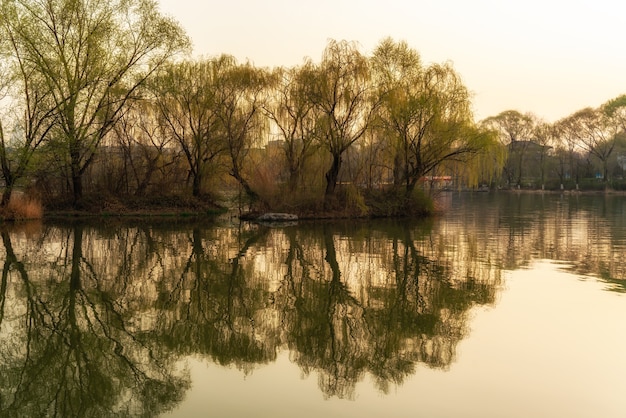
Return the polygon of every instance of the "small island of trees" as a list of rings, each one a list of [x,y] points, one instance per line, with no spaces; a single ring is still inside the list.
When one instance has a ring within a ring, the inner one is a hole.
[[[384,38],[370,55],[362,53],[355,42],[329,40],[319,62],[306,58],[298,67],[260,68],[227,55],[191,59],[189,39],[178,23],[160,13],[153,0],[0,0],[0,162],[2,189],[0,208],[5,217],[28,217],[23,202],[40,201],[46,209],[109,211],[183,206],[206,210],[227,199],[250,211],[284,211],[306,216],[390,216],[424,214],[432,209],[426,190],[437,187],[470,188],[610,189],[623,187],[620,180],[626,165],[626,153],[622,153],[626,123],[626,96],[619,96],[597,109],[584,109],[551,125],[532,115],[510,110],[476,123],[474,119],[470,92],[450,63],[423,64],[419,53],[405,42]]]

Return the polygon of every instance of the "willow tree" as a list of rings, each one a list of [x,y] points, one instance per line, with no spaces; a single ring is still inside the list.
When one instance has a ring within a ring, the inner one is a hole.
[[[57,139],[64,149],[69,167],[74,204],[78,204],[83,196],[83,175],[92,162],[103,139],[119,119],[126,102],[134,97],[137,90],[153,72],[180,51],[188,47],[189,42],[181,27],[171,19],[160,14],[155,1],[151,0],[2,0],[2,11],[8,30],[15,39],[16,48],[35,74],[42,79],[50,90],[59,132]]]
[[[395,147],[394,166],[394,184],[404,188],[407,195],[411,193],[420,179],[445,163],[464,162],[475,155],[489,143],[491,137],[474,125],[469,93],[458,75],[449,64],[433,64],[426,67],[422,66],[419,54],[403,42],[397,43],[390,39],[385,39],[377,47],[372,58],[372,64],[381,89],[381,105],[377,118],[377,124],[394,142]]]
[[[418,52],[410,48],[406,42],[397,43],[390,38],[386,38],[377,46],[371,59],[372,66],[375,76],[379,82],[379,93],[382,100],[382,105],[378,112],[374,127],[390,144],[394,187],[400,187],[408,178],[406,170],[409,166],[410,125],[412,121],[412,115],[410,109],[410,90],[415,90],[416,85],[419,81],[423,70],[421,59]]]
[[[274,84],[273,93],[264,110],[274,125],[278,136],[283,142],[283,148],[289,177],[288,184],[289,190],[293,192],[298,186],[307,160],[312,156],[315,149],[314,143],[315,139],[315,106],[309,96],[310,85],[314,72],[314,65],[308,62],[302,66],[288,69],[280,68],[273,71]]]
[[[321,62],[318,67],[316,75],[312,83],[310,96],[318,114],[316,136],[321,146],[330,152],[332,159],[332,164],[325,176],[326,184],[325,196],[328,197],[334,194],[342,163],[342,156],[353,144],[364,136],[377,105],[375,90],[372,81],[369,63],[367,57],[360,53],[354,44],[344,41],[339,42],[331,40],[324,51]]]
[[[216,82],[215,91],[216,114],[220,123],[226,155],[229,161],[230,174],[240,185],[251,200],[258,200],[258,195],[250,184],[249,175],[244,164],[251,149],[267,129],[266,120],[262,117],[262,110],[267,100],[267,95],[270,78],[265,69],[255,68],[251,63],[239,64],[231,57],[227,57],[228,64],[224,70],[224,74]]]
[[[21,78],[18,79],[18,96],[10,100],[17,114],[10,118],[11,122],[10,128],[5,131],[0,121],[0,170],[4,184],[4,188],[0,202],[0,206],[6,206],[9,202],[13,192],[19,181],[24,177],[34,155],[46,138],[48,134],[53,128],[56,121],[54,107],[48,107],[51,101],[50,92],[36,80],[20,70]]]
[[[615,129],[616,139],[616,150],[622,152],[626,143],[626,95],[621,95],[612,99],[601,105],[600,110],[604,114]]]
[[[564,182],[566,178],[573,178],[577,190],[579,187],[579,181],[581,174],[582,161],[583,159],[581,154],[582,148],[579,143],[578,137],[576,133],[575,123],[575,119],[570,116],[561,119],[554,124],[556,147],[556,155],[559,161],[559,166],[557,171],[561,181],[561,188],[564,188]]]
[[[218,106],[216,87],[232,68],[232,57],[221,57],[196,61],[185,61],[168,65],[158,74],[150,84],[154,93],[154,101],[158,106],[165,131],[176,141],[186,158],[192,180],[192,193],[195,197],[202,195],[202,184],[208,170],[216,165],[216,159],[225,149]]]
[[[154,100],[133,101],[114,128],[114,136],[117,144],[123,152],[125,157],[123,172],[119,173],[125,181],[127,194],[131,192],[138,196],[144,196],[150,187],[161,187],[172,184],[178,180],[176,168],[183,157],[182,155],[167,152],[176,148],[176,143],[164,122],[158,106]]]

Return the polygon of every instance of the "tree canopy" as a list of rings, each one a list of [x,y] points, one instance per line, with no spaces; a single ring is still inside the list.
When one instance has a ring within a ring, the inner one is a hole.
[[[287,68],[260,68],[226,54],[196,59],[187,54],[190,42],[178,23],[160,14],[153,0],[1,0],[0,93],[5,96],[0,117],[0,172],[5,185],[0,206],[6,207],[14,189],[32,189],[46,202],[67,201],[82,208],[84,195],[108,194],[120,198],[188,194],[193,199],[213,199],[221,194],[232,197],[242,190],[252,210],[276,209],[303,213],[344,210],[346,214],[375,214],[381,199],[411,200],[424,189],[445,178],[438,187],[473,187],[479,184],[502,187],[526,187],[537,178],[542,188],[557,176],[561,185],[569,178],[590,177],[592,169],[600,172],[606,184],[619,173],[626,119],[626,99],[620,95],[596,109],[584,109],[552,125],[531,114],[509,109],[477,123],[473,117],[471,92],[450,62],[424,64],[418,51],[403,41],[384,38],[369,55],[354,42],[329,40],[318,62],[308,58],[299,66]]]
[[[14,56],[29,74],[29,80],[39,80],[44,94],[50,99],[48,105],[56,120],[51,135],[65,152],[66,162],[71,173],[72,191],[75,203],[79,203],[83,193],[82,175],[92,162],[103,139],[123,114],[126,103],[137,96],[137,90],[154,71],[188,46],[189,42],[181,27],[173,20],[160,14],[154,0],[2,0],[3,34],[11,39]]]

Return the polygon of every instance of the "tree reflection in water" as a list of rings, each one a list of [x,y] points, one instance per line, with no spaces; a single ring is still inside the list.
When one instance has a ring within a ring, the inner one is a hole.
[[[288,344],[292,359],[306,372],[318,371],[320,387],[326,396],[353,398],[355,385],[368,373],[374,377],[380,390],[387,392],[390,384],[398,384],[415,371],[416,365],[420,363],[436,368],[447,368],[454,359],[456,345],[465,334],[467,310],[476,303],[491,303],[494,299],[500,276],[495,275],[468,285],[464,278],[451,276],[454,267],[432,258],[432,248],[417,248],[428,244],[423,240],[430,232],[427,224],[408,229],[400,225],[387,224],[383,230],[372,230],[369,225],[353,226],[344,231],[335,229],[330,225],[308,230],[301,228],[285,232],[289,243],[286,260],[287,272],[277,293],[277,308],[282,314],[282,323],[287,328]],[[350,247],[337,251],[337,245]],[[322,259],[326,262],[321,266],[316,260]]]
[[[106,282],[123,281],[128,277],[108,277],[103,282],[96,272],[105,258],[91,259],[84,254],[84,227],[78,226],[71,229],[51,229],[35,245],[24,243],[22,256],[16,255],[10,232],[1,231],[5,254],[1,291],[0,333],[2,340],[0,411],[6,417],[41,416],[72,416],[81,417],[155,415],[179,403],[190,384],[188,374],[178,372],[174,364],[175,356],[155,346],[156,340],[142,341],[141,335],[130,330],[127,320],[134,314],[131,304],[107,288]]]
[[[186,261],[179,266],[171,265],[164,280],[163,296],[157,306],[160,313],[157,327],[162,343],[179,355],[203,355],[222,365],[235,365],[246,372],[251,371],[254,366],[274,360],[276,343],[270,334],[259,339],[259,326],[265,325],[256,323],[256,314],[263,309],[269,296],[267,290],[255,283],[250,283],[249,277],[252,273],[242,261],[248,249],[261,238],[262,232],[241,230],[236,232],[217,229],[203,230],[195,228],[187,233],[191,249],[186,256]],[[240,240],[244,240],[243,244],[231,253]]]
[[[5,255],[0,292],[0,374],[0,409],[5,416],[130,416],[159,414],[180,402],[190,385],[189,373],[180,369],[180,361],[191,355],[249,373],[259,366],[272,362],[284,350],[304,373],[318,376],[319,386],[326,397],[353,398],[356,384],[369,375],[383,393],[418,371],[418,366],[447,370],[455,360],[456,346],[468,334],[468,313],[476,304],[493,304],[501,284],[500,266],[522,266],[535,254],[577,254],[574,227],[581,228],[569,211],[549,207],[552,218],[516,199],[513,206],[526,215],[515,218],[507,205],[501,215],[463,220],[460,224],[427,222],[307,223],[294,227],[272,228],[247,223],[237,227],[212,225],[116,227],[47,226],[31,238],[18,231],[1,231]],[[600,267],[614,260],[615,252],[596,244],[588,258]],[[603,243],[607,236],[593,231],[604,223],[591,222],[586,236]],[[571,222],[554,220],[557,215]]]
[[[0,409],[9,416],[124,416],[157,414],[180,402],[190,384],[188,372],[179,370],[178,361],[191,354],[250,373],[255,367],[275,360],[278,352],[286,349],[305,374],[318,373],[320,388],[327,397],[353,398],[356,383],[369,373],[384,392],[414,372],[417,364],[446,369],[454,359],[456,344],[465,336],[467,310],[476,303],[492,303],[500,280],[493,266],[486,266],[485,277],[468,278],[463,275],[477,259],[451,259],[441,252],[442,245],[430,241],[430,224],[346,224],[328,223],[280,229],[245,224],[238,228],[212,226],[181,228],[137,227],[97,228],[80,225],[44,228],[35,240],[17,232],[2,231],[5,259],[0,290],[0,335],[2,342]]]
[[[4,228],[1,233],[4,258],[0,290],[0,416],[153,416],[178,404],[190,386],[190,378],[181,361],[190,355],[250,373],[257,367],[274,361],[281,350],[306,374],[318,375],[320,388],[326,397],[353,398],[356,384],[369,375],[384,393],[417,372],[419,366],[445,370],[455,361],[457,344],[468,334],[468,311],[477,304],[493,304],[501,284],[500,267],[519,268],[536,257],[567,261],[573,270],[597,275],[618,290],[625,289],[620,258],[626,245],[622,201],[602,199],[605,210],[588,210],[584,198],[543,198],[527,202],[523,196],[507,195],[498,203],[488,194],[463,199],[463,204],[477,204],[450,221],[342,223],[306,223],[293,227],[275,228],[246,224],[237,227],[209,225],[71,226],[40,226],[36,233]]]

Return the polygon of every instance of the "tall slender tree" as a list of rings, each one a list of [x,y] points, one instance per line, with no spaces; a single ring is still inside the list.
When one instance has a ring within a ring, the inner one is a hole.
[[[315,108],[309,96],[310,85],[314,72],[314,65],[309,61],[302,66],[289,69],[279,68],[273,72],[274,84],[273,94],[264,110],[266,114],[275,126],[278,136],[283,142],[282,148],[284,153],[289,177],[288,186],[290,191],[295,191],[300,181],[302,171],[307,161],[314,151],[315,127]]]
[[[600,109],[586,108],[576,112],[567,118],[567,127],[570,135],[577,140],[579,146],[599,161],[602,168],[602,178],[606,188],[608,186],[608,163],[616,144],[615,139],[622,128],[622,126]]]
[[[223,139],[223,130],[219,116],[217,87],[232,68],[235,59],[228,56],[204,60],[186,61],[169,65],[152,81],[154,95],[153,100],[157,104],[166,131],[173,137],[185,156],[189,166],[190,176],[192,180],[192,196],[201,196],[203,182],[208,170],[215,164],[215,160],[225,149],[226,143]]]
[[[554,125],[558,152],[557,155],[560,161],[560,167],[561,173],[559,176],[561,180],[561,187],[565,178],[574,178],[576,190],[579,188],[579,182],[581,174],[581,154],[582,148],[577,137],[575,125],[575,119],[570,116],[558,120]]]
[[[52,98],[51,90],[45,79],[41,77],[31,64],[27,55],[23,53],[15,33],[11,29],[11,14],[5,14],[0,20],[0,58],[2,62],[0,69],[1,85],[0,91],[10,105],[11,110],[3,114],[10,123],[4,126],[0,120],[0,172],[5,185],[0,202],[0,206],[6,206],[9,202],[14,189],[19,180],[24,176],[34,154],[55,124],[56,120],[56,107]]]
[[[257,200],[259,196],[250,184],[249,177],[245,170],[246,157],[254,144],[259,142],[262,133],[267,131],[267,122],[261,117],[263,107],[267,100],[267,93],[270,80],[266,69],[256,68],[251,63],[239,64],[232,59],[229,67],[216,84],[216,101],[217,117],[220,121],[223,138],[225,145],[225,152],[229,161],[230,174],[241,186],[250,200]]]
[[[177,177],[174,168],[184,156],[169,151],[176,148],[175,142],[161,116],[158,105],[152,100],[132,101],[130,107],[116,125],[114,129],[114,146],[119,146],[124,154],[124,173],[120,173],[126,180],[125,191],[140,196],[144,196],[152,185],[158,187],[164,184],[176,184]]]
[[[533,139],[539,147],[539,158],[540,180],[542,189],[545,189],[546,171],[546,164],[548,159],[548,155],[554,144],[556,144],[557,131],[553,124],[543,121],[538,121],[533,132]]]
[[[534,133],[537,123],[537,118],[532,114],[528,113],[524,114],[516,110],[508,110],[502,112],[495,116],[486,119],[481,123],[485,126],[498,132],[501,143],[507,147],[508,151],[508,160],[504,167],[504,171],[509,185],[521,186],[523,175],[524,177],[525,160],[532,141],[534,137]]]
[[[333,196],[338,181],[344,153],[357,141],[363,137],[369,125],[377,105],[376,92],[372,83],[370,68],[367,58],[361,54],[353,42],[330,40],[325,50],[315,78],[312,85],[311,98],[319,114],[317,131],[317,138],[321,146],[330,152],[332,159],[331,166],[325,175],[326,181],[325,197]]]

